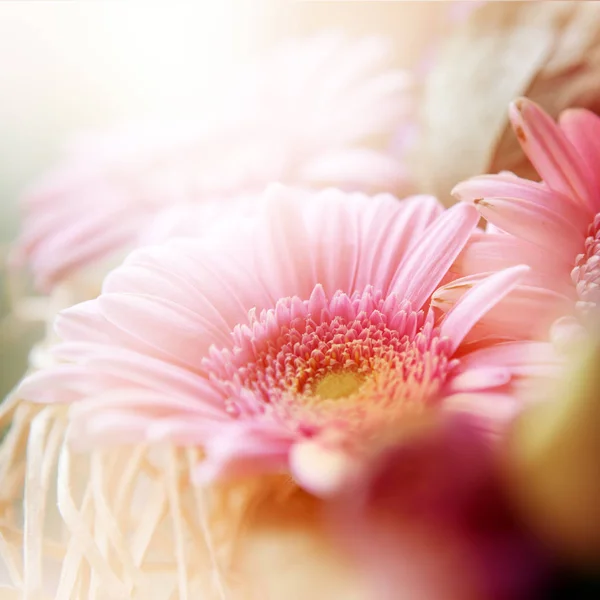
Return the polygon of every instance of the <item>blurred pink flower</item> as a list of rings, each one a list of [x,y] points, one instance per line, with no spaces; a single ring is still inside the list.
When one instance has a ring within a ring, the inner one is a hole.
[[[479,236],[463,258],[463,269],[477,271],[482,263],[503,269],[511,264],[524,263],[532,267],[528,280],[531,293],[546,294],[546,307],[554,306],[550,316],[571,315],[576,306],[582,314],[598,306],[600,300],[600,118],[585,109],[571,109],[563,112],[558,125],[537,104],[521,98],[511,105],[510,117],[521,146],[543,180],[538,182],[523,179],[509,173],[476,177],[458,184],[452,192],[460,199],[475,203],[479,211],[494,227],[494,232]],[[569,327],[573,320],[566,317],[561,321]]]
[[[149,240],[149,231],[164,234],[197,231],[212,222],[217,212],[214,207],[243,195],[251,197],[262,192],[269,182],[309,186],[326,184],[351,190],[400,191],[407,178],[397,156],[373,149],[373,141],[385,142],[408,115],[410,100],[408,73],[389,67],[389,46],[379,37],[352,40],[337,34],[325,34],[289,42],[247,69],[224,92],[217,111],[194,120],[132,127],[84,136],[74,143],[63,162],[23,198],[24,217],[23,232],[13,256],[16,265],[29,264],[37,286],[44,291],[85,267],[116,256]]]
[[[466,415],[453,415],[431,423],[423,423],[408,436],[402,436],[373,459],[367,469],[330,502],[329,513],[336,534],[371,584],[374,599],[394,600],[400,597],[434,600],[523,600],[537,596],[549,579],[550,563],[541,545],[522,522],[519,514],[513,507],[500,470],[497,454],[472,418]]]
[[[521,342],[467,346],[462,342],[484,313],[500,303],[528,269],[519,265],[479,281],[440,321],[430,306],[430,297],[442,281],[458,276],[450,269],[480,217],[472,206],[460,204],[447,211],[432,197],[416,197],[400,202],[389,194],[370,197],[331,190],[313,194],[273,185],[255,218],[239,222],[233,219],[214,237],[170,241],[163,246],[137,250],[106,279],[100,297],[65,310],[56,321],[57,332],[64,341],[54,352],[68,363],[33,375],[24,381],[18,394],[35,402],[71,402],[72,435],[80,443],[162,440],[202,446],[208,456],[195,473],[199,480],[266,470],[289,470],[302,485],[317,493],[327,493],[359,465],[363,452],[390,432],[407,416],[440,406],[478,413],[482,426],[494,428],[520,410],[519,384],[531,375],[554,373],[555,361],[548,344]]]

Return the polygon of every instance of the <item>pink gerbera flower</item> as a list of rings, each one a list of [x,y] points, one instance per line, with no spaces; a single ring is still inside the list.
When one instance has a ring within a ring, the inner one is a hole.
[[[111,440],[120,443],[163,439],[204,447],[207,456],[196,472],[199,479],[269,470],[289,470],[303,486],[325,494],[360,464],[360,457],[411,415],[442,406],[479,413],[487,426],[512,416],[520,405],[518,386],[524,375],[547,373],[554,363],[548,345],[531,342],[508,342],[478,348],[462,342],[483,314],[499,303],[528,269],[519,265],[479,281],[440,321],[429,300],[441,282],[457,276],[449,271],[480,217],[473,207],[462,203],[445,212],[433,197],[415,197],[401,203],[388,194],[370,197],[331,190],[312,195],[274,185],[267,193],[264,208],[254,219],[229,224],[218,237],[173,241],[163,246],[137,250],[106,279],[101,296],[66,310],[58,318],[56,328],[63,341],[54,352],[67,363],[28,377],[18,393],[35,402],[71,402],[71,434],[80,444]]]
[[[483,262],[501,269],[516,262],[529,264],[532,268],[528,282],[547,296],[546,308],[554,302],[553,317],[571,313],[575,305],[584,312],[597,308],[600,299],[600,118],[585,109],[571,109],[562,113],[558,125],[537,104],[521,98],[511,105],[510,117],[517,136],[523,149],[543,180],[538,182],[523,179],[509,173],[475,177],[456,186],[453,192],[459,199],[474,202],[480,212],[495,228],[495,232],[479,236],[463,259],[476,271]]]
[[[29,263],[38,287],[45,291],[84,268],[110,261],[142,243],[175,233],[197,232],[221,213],[213,207],[246,195],[249,203],[271,182],[309,186],[326,184],[353,190],[398,190],[407,180],[397,157],[371,148],[372,141],[384,142],[401,125],[409,110],[409,79],[407,73],[389,68],[389,47],[380,37],[355,40],[328,34],[288,43],[242,73],[222,97],[218,110],[199,119],[128,128],[81,137],[61,164],[24,197],[24,226],[14,257],[17,264]]]

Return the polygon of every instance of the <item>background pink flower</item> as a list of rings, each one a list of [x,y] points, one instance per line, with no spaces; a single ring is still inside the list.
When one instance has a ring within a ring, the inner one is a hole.
[[[166,218],[171,223],[169,231],[200,229],[213,221],[216,205],[244,195],[259,195],[270,181],[308,186],[330,184],[353,190],[397,190],[407,182],[404,170],[395,156],[372,149],[384,143],[407,115],[410,102],[408,74],[389,67],[389,48],[383,39],[373,37],[354,41],[334,33],[289,42],[258,63],[248,67],[224,94],[218,113],[205,115],[198,119],[128,127],[80,137],[71,147],[64,161],[23,198],[24,226],[14,257],[17,264],[29,263],[39,288],[48,291],[55,283],[86,266],[115,255],[148,240],[147,226],[152,231]],[[161,214],[175,206],[175,213]]]
[[[464,345],[463,341],[476,323],[510,291],[528,268],[514,267],[479,281],[440,321],[429,300],[442,281],[457,277],[450,269],[479,219],[474,207],[462,203],[445,212],[433,197],[414,197],[401,203],[388,194],[370,197],[331,190],[313,195],[274,185],[256,218],[238,222],[233,220],[214,237],[179,241],[135,252],[106,279],[101,296],[62,312],[56,327],[64,342],[55,351],[67,363],[27,378],[18,393],[36,402],[71,402],[71,434],[80,443],[166,440],[205,447],[207,458],[196,472],[199,480],[270,470],[291,470],[299,482],[315,492],[326,493],[360,465],[361,457],[400,426],[405,417],[442,406],[479,414],[482,426],[494,428],[520,410],[519,386],[534,376],[553,374],[556,361],[546,344],[512,341],[500,344]]]
[[[563,112],[558,125],[537,104],[522,98],[510,107],[510,117],[520,144],[544,181],[539,182],[526,180],[509,173],[476,177],[459,184],[452,192],[460,199],[475,203],[480,213],[496,228],[494,233],[479,236],[463,254],[462,267],[477,272],[484,263],[500,269],[519,262],[533,267],[527,281],[529,289],[522,288],[520,296],[536,294],[545,296],[546,316],[536,322],[548,326],[556,317],[573,314],[575,306],[584,313],[597,307],[600,297],[600,182],[597,174],[600,167],[600,118],[585,109],[573,109]],[[568,325],[571,321],[565,318],[564,323]]]

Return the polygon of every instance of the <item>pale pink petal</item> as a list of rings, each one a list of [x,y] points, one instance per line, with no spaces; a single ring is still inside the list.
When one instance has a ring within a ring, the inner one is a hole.
[[[573,266],[553,256],[551,261],[546,251],[539,246],[530,242],[501,233],[491,233],[475,232],[470,239],[456,261],[454,266],[461,273],[465,275],[472,275],[490,271],[498,271],[517,264],[526,264],[532,268],[525,276],[522,282],[530,285],[548,288],[568,296],[574,294],[570,273]]]
[[[550,338],[554,347],[566,354],[572,353],[589,343],[589,333],[581,322],[572,316],[565,316],[556,320],[552,325],[550,332]]]
[[[218,478],[223,479],[248,476],[261,472],[283,472],[287,469],[289,452],[293,439],[291,435],[274,424],[266,423],[245,423],[241,422],[230,425],[208,440],[205,446],[207,450],[207,459],[198,465],[193,474],[194,483],[203,484]]]
[[[475,337],[485,332],[504,330],[505,334],[515,339],[549,339],[549,328],[556,319],[563,315],[572,313],[573,309],[572,299],[551,291],[523,285],[517,287],[507,295],[503,302],[490,310],[473,329]]]
[[[214,324],[209,317],[189,310],[171,301],[157,297],[123,293],[121,294],[104,294],[99,297],[98,302],[99,309],[107,321],[122,331],[126,337],[131,339],[134,344],[146,347],[149,354],[193,369],[198,367],[199,357],[205,355],[212,344],[226,345],[230,342],[227,331]]]
[[[600,119],[593,113],[585,109],[569,109],[561,113],[559,123],[561,129],[580,155],[582,160],[587,166],[593,182],[596,193],[594,197],[595,201],[593,207],[595,212],[600,212],[600,172],[598,168],[600,164]]]
[[[83,365],[74,364],[57,365],[54,369],[41,371],[31,374],[18,385],[18,397],[29,401],[44,403],[70,403],[81,399],[81,397],[96,393],[104,388],[120,383],[120,380],[92,372]]]
[[[472,329],[465,341],[488,337],[492,332],[501,333],[503,337],[514,339],[534,339],[547,338],[550,325],[558,317],[573,310],[572,299],[550,290],[524,285],[518,285],[503,300],[499,305],[490,309]],[[437,290],[432,297],[432,305],[446,313],[472,288],[489,274],[480,274],[462,278],[445,285]]]
[[[506,368],[493,366],[494,367],[472,369],[463,371],[452,379],[448,387],[448,391],[453,393],[483,390],[502,386],[510,382],[511,378],[511,370]]]
[[[586,232],[576,229],[573,224],[556,212],[531,202],[515,198],[511,199],[501,198],[488,198],[474,202],[482,216],[494,223],[503,230],[537,245],[552,254],[576,256],[583,247]],[[556,244],[559,239],[561,244]]]
[[[81,303],[60,312],[57,316],[54,323],[54,328],[59,337],[63,340],[77,342],[89,342],[111,344],[119,341],[119,329],[108,322],[99,309],[98,303],[92,300]]]
[[[342,448],[328,448],[318,441],[309,439],[295,444],[290,450],[289,463],[290,472],[301,486],[320,497],[329,496],[339,491],[352,475],[358,471],[359,467],[355,458]]]
[[[412,196],[399,203],[396,199],[386,195],[381,195],[374,198],[375,202],[369,203],[360,222],[360,241],[358,245],[360,252],[358,268],[352,285],[358,289],[370,284],[388,291],[398,266],[417,244],[422,234],[443,212],[443,208],[437,199],[431,196]]]
[[[518,138],[525,152],[543,180],[551,189],[559,191],[591,208],[596,205],[596,193],[592,184],[593,178],[587,166],[553,119],[534,103],[522,98],[511,104],[509,114]]]
[[[562,362],[552,345],[544,342],[524,341],[497,344],[474,351],[461,358],[461,369],[488,369],[498,367],[505,367],[511,370],[521,367],[522,365],[558,367]]]
[[[132,229],[131,223],[125,221],[108,229],[102,233],[86,240],[82,243],[71,246],[63,255],[55,254],[53,259],[47,260],[49,249],[42,247],[38,248],[31,258],[31,265],[35,273],[36,284],[41,290],[48,291],[58,282],[67,278],[69,273],[76,273],[85,265],[92,265],[102,259],[109,259],[116,252],[115,248],[126,248],[131,237]],[[54,260],[59,257],[63,260]]]
[[[520,178],[507,174],[477,176],[464,181],[455,186],[451,194],[461,201],[477,202],[482,200],[499,199],[504,199],[508,201],[519,199],[532,205],[536,205],[555,213],[569,223],[577,230],[585,234],[592,214],[590,210],[573,201],[570,197],[554,190],[549,189],[544,184]],[[502,230],[503,227],[497,224]]]
[[[462,203],[448,210],[429,227],[420,238],[418,246],[401,265],[391,285],[391,290],[400,296],[409,299],[415,309],[419,309],[434,291],[462,249],[478,220],[478,215],[474,208]]]
[[[530,269],[526,266],[517,266],[499,272],[480,281],[468,290],[464,296],[446,313],[441,325],[441,334],[450,338],[453,352],[455,351],[472,328],[487,312],[495,306],[520,282],[522,278]]]
[[[205,377],[174,364],[124,348],[81,342],[59,344],[54,350],[53,355],[62,360],[77,361],[91,371],[118,379],[131,384],[164,393],[168,396],[192,399],[197,402],[208,403],[214,406],[222,406],[223,398]]]
[[[479,392],[473,393],[461,392],[444,398],[443,409],[451,412],[466,413],[477,418],[482,428],[492,433],[500,433],[507,423],[516,417],[523,409],[523,403],[514,394],[492,393],[484,393]]]
[[[122,268],[127,269],[138,269],[141,276],[134,279],[120,274],[120,270],[116,270],[107,277],[103,291],[114,293],[131,292],[151,295],[155,293],[192,309],[198,306],[193,299],[200,299],[202,305],[215,319],[217,310],[230,329],[247,318],[248,311],[252,308],[262,309],[273,305],[276,299],[252,268],[254,249],[250,244],[251,232],[239,232],[234,224],[221,234],[220,240],[192,241],[174,241],[159,247],[144,248],[131,254]],[[172,283],[161,287],[165,277]],[[161,283],[157,286],[154,280],[158,277]],[[184,299],[187,289],[190,297]]]
[[[201,397],[195,402],[188,398],[184,398],[151,390],[128,388],[123,388],[113,385],[106,391],[92,395],[84,401],[72,404],[69,413],[71,418],[75,420],[93,420],[98,415],[106,412],[119,413],[137,412],[155,420],[161,420],[165,418],[174,418],[195,421],[204,425],[198,427],[199,432],[204,431],[204,435],[217,423],[229,420],[229,416],[225,412],[222,407],[215,407],[203,402]]]
[[[307,193],[277,185],[271,185],[266,192],[267,201],[266,210],[267,218],[263,220],[255,234],[258,238],[259,246],[255,252],[255,266],[260,278],[264,280],[274,299],[283,297],[296,295],[307,298],[314,286],[316,265],[312,255],[313,250],[308,242],[309,235],[308,228],[311,224],[305,222],[304,213],[301,206],[302,201],[310,202],[311,198]],[[345,262],[352,264],[351,255]],[[346,233],[346,237],[352,237],[352,231]],[[272,260],[272,256],[279,256],[277,261]],[[323,213],[323,220],[328,217],[327,213]],[[323,200],[323,207],[328,206],[327,202]],[[344,239],[336,240],[343,245]],[[338,286],[341,290],[346,286]],[[324,240],[325,244],[331,240]],[[249,267],[254,266],[250,262]]]
[[[278,186],[272,186],[269,191],[272,201],[269,208],[273,230],[258,233],[259,238],[265,240],[258,252],[256,267],[262,281],[268,282],[276,297],[296,295],[306,298],[311,293],[315,281],[322,283],[328,295],[340,290],[348,292],[370,284],[382,290],[387,291],[401,261],[418,241],[423,232],[440,214],[441,205],[432,197],[416,197],[400,202],[391,195],[382,194],[370,198],[362,194],[345,194],[337,190],[327,190],[312,196]],[[274,253],[280,257],[276,264],[269,260]]]

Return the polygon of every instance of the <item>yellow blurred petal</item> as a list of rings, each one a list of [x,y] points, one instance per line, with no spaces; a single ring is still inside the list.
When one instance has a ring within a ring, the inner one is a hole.
[[[600,370],[600,342],[588,347],[560,386],[551,402],[537,406],[524,413],[514,426],[509,442],[505,464],[511,491],[517,504],[533,529],[561,558],[583,566],[600,565]]]

